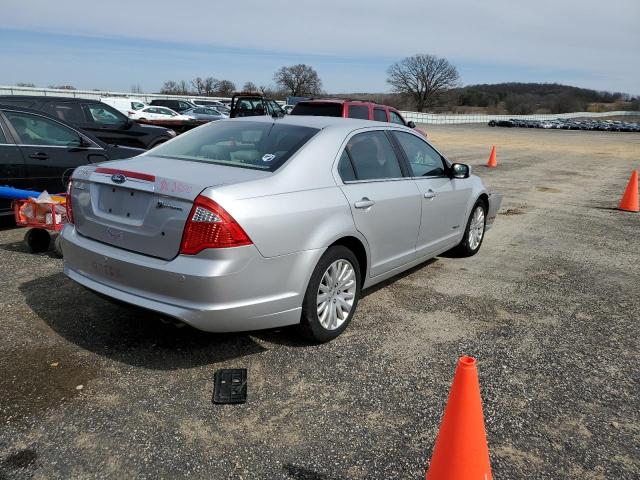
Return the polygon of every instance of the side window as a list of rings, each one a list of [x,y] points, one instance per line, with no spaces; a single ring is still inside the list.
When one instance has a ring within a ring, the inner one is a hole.
[[[181,110],[185,110],[191,108],[191,105],[188,104],[184,102],[179,102],[179,109]]]
[[[403,119],[399,114],[394,111],[391,111],[390,109],[390,113],[391,123],[397,123],[395,124],[405,125],[405,123]]]
[[[60,119],[70,123],[85,123],[86,121],[80,104],[76,103],[63,103],[59,104],[52,104],[51,108],[53,115]]]
[[[143,108],[144,108],[144,104],[139,102],[131,102],[131,108],[135,110],[139,110]]]
[[[415,135],[406,132],[394,131],[393,134],[398,141],[408,160],[413,177],[428,176],[444,176],[445,172],[443,160],[439,154],[427,143]]]
[[[5,115],[17,133],[21,144],[49,146],[60,146],[71,147],[80,145],[80,137],[78,133],[56,122],[40,116],[23,113],[7,111]]]
[[[0,128],[0,144],[6,144],[7,142],[6,137],[3,131],[1,125]]]
[[[369,118],[368,106],[364,105],[350,105],[348,108],[348,114],[349,118],[353,118],[362,119],[368,120]]]
[[[98,103],[85,104],[86,113],[91,122],[103,125],[113,125],[111,126],[123,125],[127,121],[125,116],[114,109],[106,105]]]
[[[343,182],[354,181],[356,180],[356,178],[352,163],[346,150],[344,150],[339,161],[338,166],[338,172]]]
[[[378,108],[374,108],[374,120],[376,121],[387,122],[387,117],[386,112],[384,109]]]
[[[348,143],[346,149],[351,159],[355,175],[358,180],[388,179],[404,177],[394,150],[389,140],[383,131],[372,131],[358,134],[353,136]]]

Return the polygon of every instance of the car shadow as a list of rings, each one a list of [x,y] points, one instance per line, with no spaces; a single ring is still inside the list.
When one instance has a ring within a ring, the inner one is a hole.
[[[217,334],[200,331],[188,326],[181,328],[161,322],[158,314],[133,307],[115,304],[102,298],[74,283],[61,272],[22,283],[19,288],[32,311],[60,336],[83,349],[129,365],[157,370],[169,370],[190,368],[217,363],[263,352],[268,349],[254,341],[249,334]]]
[[[434,257],[407,270],[398,274],[371,287],[367,288],[361,292],[361,298],[365,298],[370,295],[412,274],[434,263],[438,260],[438,257]]]

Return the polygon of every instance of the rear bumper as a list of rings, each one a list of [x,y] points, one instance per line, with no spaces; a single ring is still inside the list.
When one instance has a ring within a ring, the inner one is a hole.
[[[496,217],[501,205],[503,195],[499,193],[493,193],[489,195],[489,206],[487,214],[486,223],[486,229],[488,230],[492,225]]]
[[[303,296],[310,276],[323,250],[312,250],[270,258],[263,257],[253,245],[241,247],[204,251],[194,256],[180,255],[168,261],[142,255],[104,244],[79,235],[73,225],[67,225],[62,232],[62,248],[64,255],[64,273],[77,283],[108,297],[173,317],[202,330],[216,332],[243,331],[277,327],[299,323]]]

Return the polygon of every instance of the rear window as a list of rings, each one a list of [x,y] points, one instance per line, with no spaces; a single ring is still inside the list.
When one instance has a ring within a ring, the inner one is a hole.
[[[312,137],[320,130],[313,128],[275,123],[251,122],[215,122],[183,134],[170,142],[161,145],[152,150],[153,155],[162,157],[274,172],[281,166]]]
[[[342,104],[338,103],[309,103],[301,102],[296,105],[291,112],[290,115],[326,116],[333,117],[342,117]]]
[[[369,118],[369,110],[368,106],[358,105],[350,105],[348,114],[349,118],[363,119],[368,120]]]

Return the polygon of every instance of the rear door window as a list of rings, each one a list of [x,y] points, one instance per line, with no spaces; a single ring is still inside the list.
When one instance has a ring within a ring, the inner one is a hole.
[[[369,107],[365,105],[350,105],[348,108],[348,117],[351,118],[362,119],[369,120]]]
[[[345,149],[342,154],[338,166],[338,172],[343,182],[353,181],[357,180],[354,169],[349,155]]]
[[[80,145],[80,135],[76,132],[59,123],[41,116],[18,112],[6,111],[5,115],[18,135],[20,144],[27,145],[50,146],[58,146],[71,147]]]
[[[374,120],[376,121],[387,122],[387,115],[385,110],[381,108],[374,108]]]
[[[444,162],[440,154],[426,142],[415,135],[408,133],[399,131],[395,131],[391,134],[396,138],[408,160],[410,168],[414,177],[431,176],[444,176],[446,172]]]
[[[355,176],[357,180],[369,180],[398,178],[403,177],[402,171],[397,157],[393,148],[389,140],[383,131],[372,131],[354,135],[349,141],[345,149],[351,160]]]
[[[51,104],[50,110],[53,115],[58,118],[64,121],[71,123],[85,123],[86,121],[81,105],[78,103],[61,103],[59,104]]]

